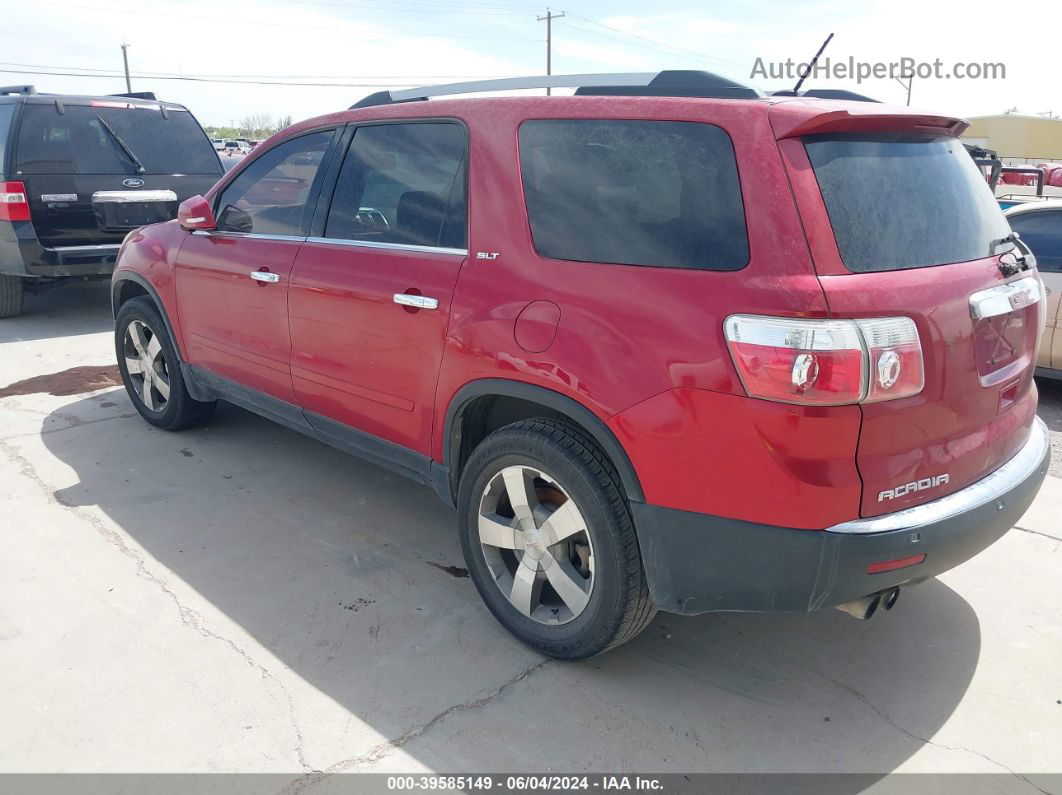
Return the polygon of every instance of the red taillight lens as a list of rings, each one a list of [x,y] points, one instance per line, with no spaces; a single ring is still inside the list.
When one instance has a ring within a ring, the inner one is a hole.
[[[888,572],[920,564],[926,559],[927,555],[925,552],[920,554],[914,555],[902,558],[868,564],[866,571],[868,574],[872,574]]]
[[[30,221],[30,209],[28,201],[28,196],[23,182],[0,182],[0,220],[11,221]]]
[[[866,402],[874,402],[910,396],[921,392],[924,384],[923,358],[917,329],[912,319],[904,317],[856,320],[867,346],[869,366],[869,384]]]
[[[840,405],[905,397],[921,391],[923,384],[922,355],[917,330],[911,318],[889,318],[862,320],[809,320],[733,314],[725,321],[725,333],[734,362],[749,396],[779,401],[813,405]]]

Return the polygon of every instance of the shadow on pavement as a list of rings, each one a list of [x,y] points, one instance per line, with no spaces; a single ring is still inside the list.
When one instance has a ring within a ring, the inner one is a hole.
[[[240,410],[222,405],[209,425],[176,435],[154,430],[137,418],[120,417],[42,436],[49,451],[77,472],[80,482],[55,494],[67,506],[97,506],[148,552],[147,567],[162,565],[236,623],[303,679],[386,739],[432,725],[402,747],[433,770],[644,771],[892,771],[915,752],[949,719],[970,683],[981,651],[978,617],[959,595],[936,580],[904,591],[894,612],[862,623],[831,609],[817,614],[719,614],[688,618],[661,614],[640,638],[604,656],[577,664],[547,663],[509,637],[483,607],[469,580],[445,569],[462,566],[452,513],[429,491]],[[345,730],[344,748],[363,754],[380,740],[368,730],[362,746],[340,720],[302,723],[308,748]],[[86,399],[63,409],[80,417],[99,411]],[[105,395],[125,409],[127,398],[117,390]]]
[[[56,338],[108,331],[114,329],[110,305],[109,280],[98,281],[70,283],[48,289],[36,294],[26,293],[23,313],[13,318],[0,319],[0,343]]]

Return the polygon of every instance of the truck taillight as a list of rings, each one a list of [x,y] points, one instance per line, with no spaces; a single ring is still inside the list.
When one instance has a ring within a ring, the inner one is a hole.
[[[854,320],[810,320],[734,314],[726,319],[724,329],[730,351],[746,391],[750,396],[779,401],[811,405],[839,405],[896,399],[916,394],[923,388],[923,363],[919,337],[913,320],[903,317]]]
[[[11,221],[30,221],[30,209],[28,201],[28,196],[23,182],[0,182],[0,220]]]

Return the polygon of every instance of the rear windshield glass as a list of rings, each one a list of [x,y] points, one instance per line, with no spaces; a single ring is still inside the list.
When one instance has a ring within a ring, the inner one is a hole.
[[[745,220],[734,153],[729,136],[720,128],[709,124],[688,122],[609,120],[539,120],[524,122],[519,131],[520,156],[525,196],[535,248],[542,256],[554,259],[665,267],[735,270],[747,265],[749,254]]]
[[[981,172],[960,142],[952,137],[831,135],[803,139],[827,209],[842,261],[849,270],[860,272],[898,270],[975,260],[1013,247],[1009,245],[992,246],[1011,232]]]
[[[186,111],[167,110],[167,118],[158,110],[144,108],[128,109],[65,104],[61,115],[54,104],[34,104],[26,103],[21,117],[16,155],[16,170],[22,174],[218,174],[223,172],[214,149],[194,118]]]

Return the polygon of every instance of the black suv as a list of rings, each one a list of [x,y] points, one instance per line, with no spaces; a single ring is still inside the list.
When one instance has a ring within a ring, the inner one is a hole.
[[[209,138],[191,113],[181,105],[159,101],[150,93],[98,97],[37,94],[32,86],[0,87],[0,319],[21,313],[24,291],[67,279],[110,275],[122,240],[131,229],[175,217],[177,205],[187,197],[206,192],[224,172]]]

